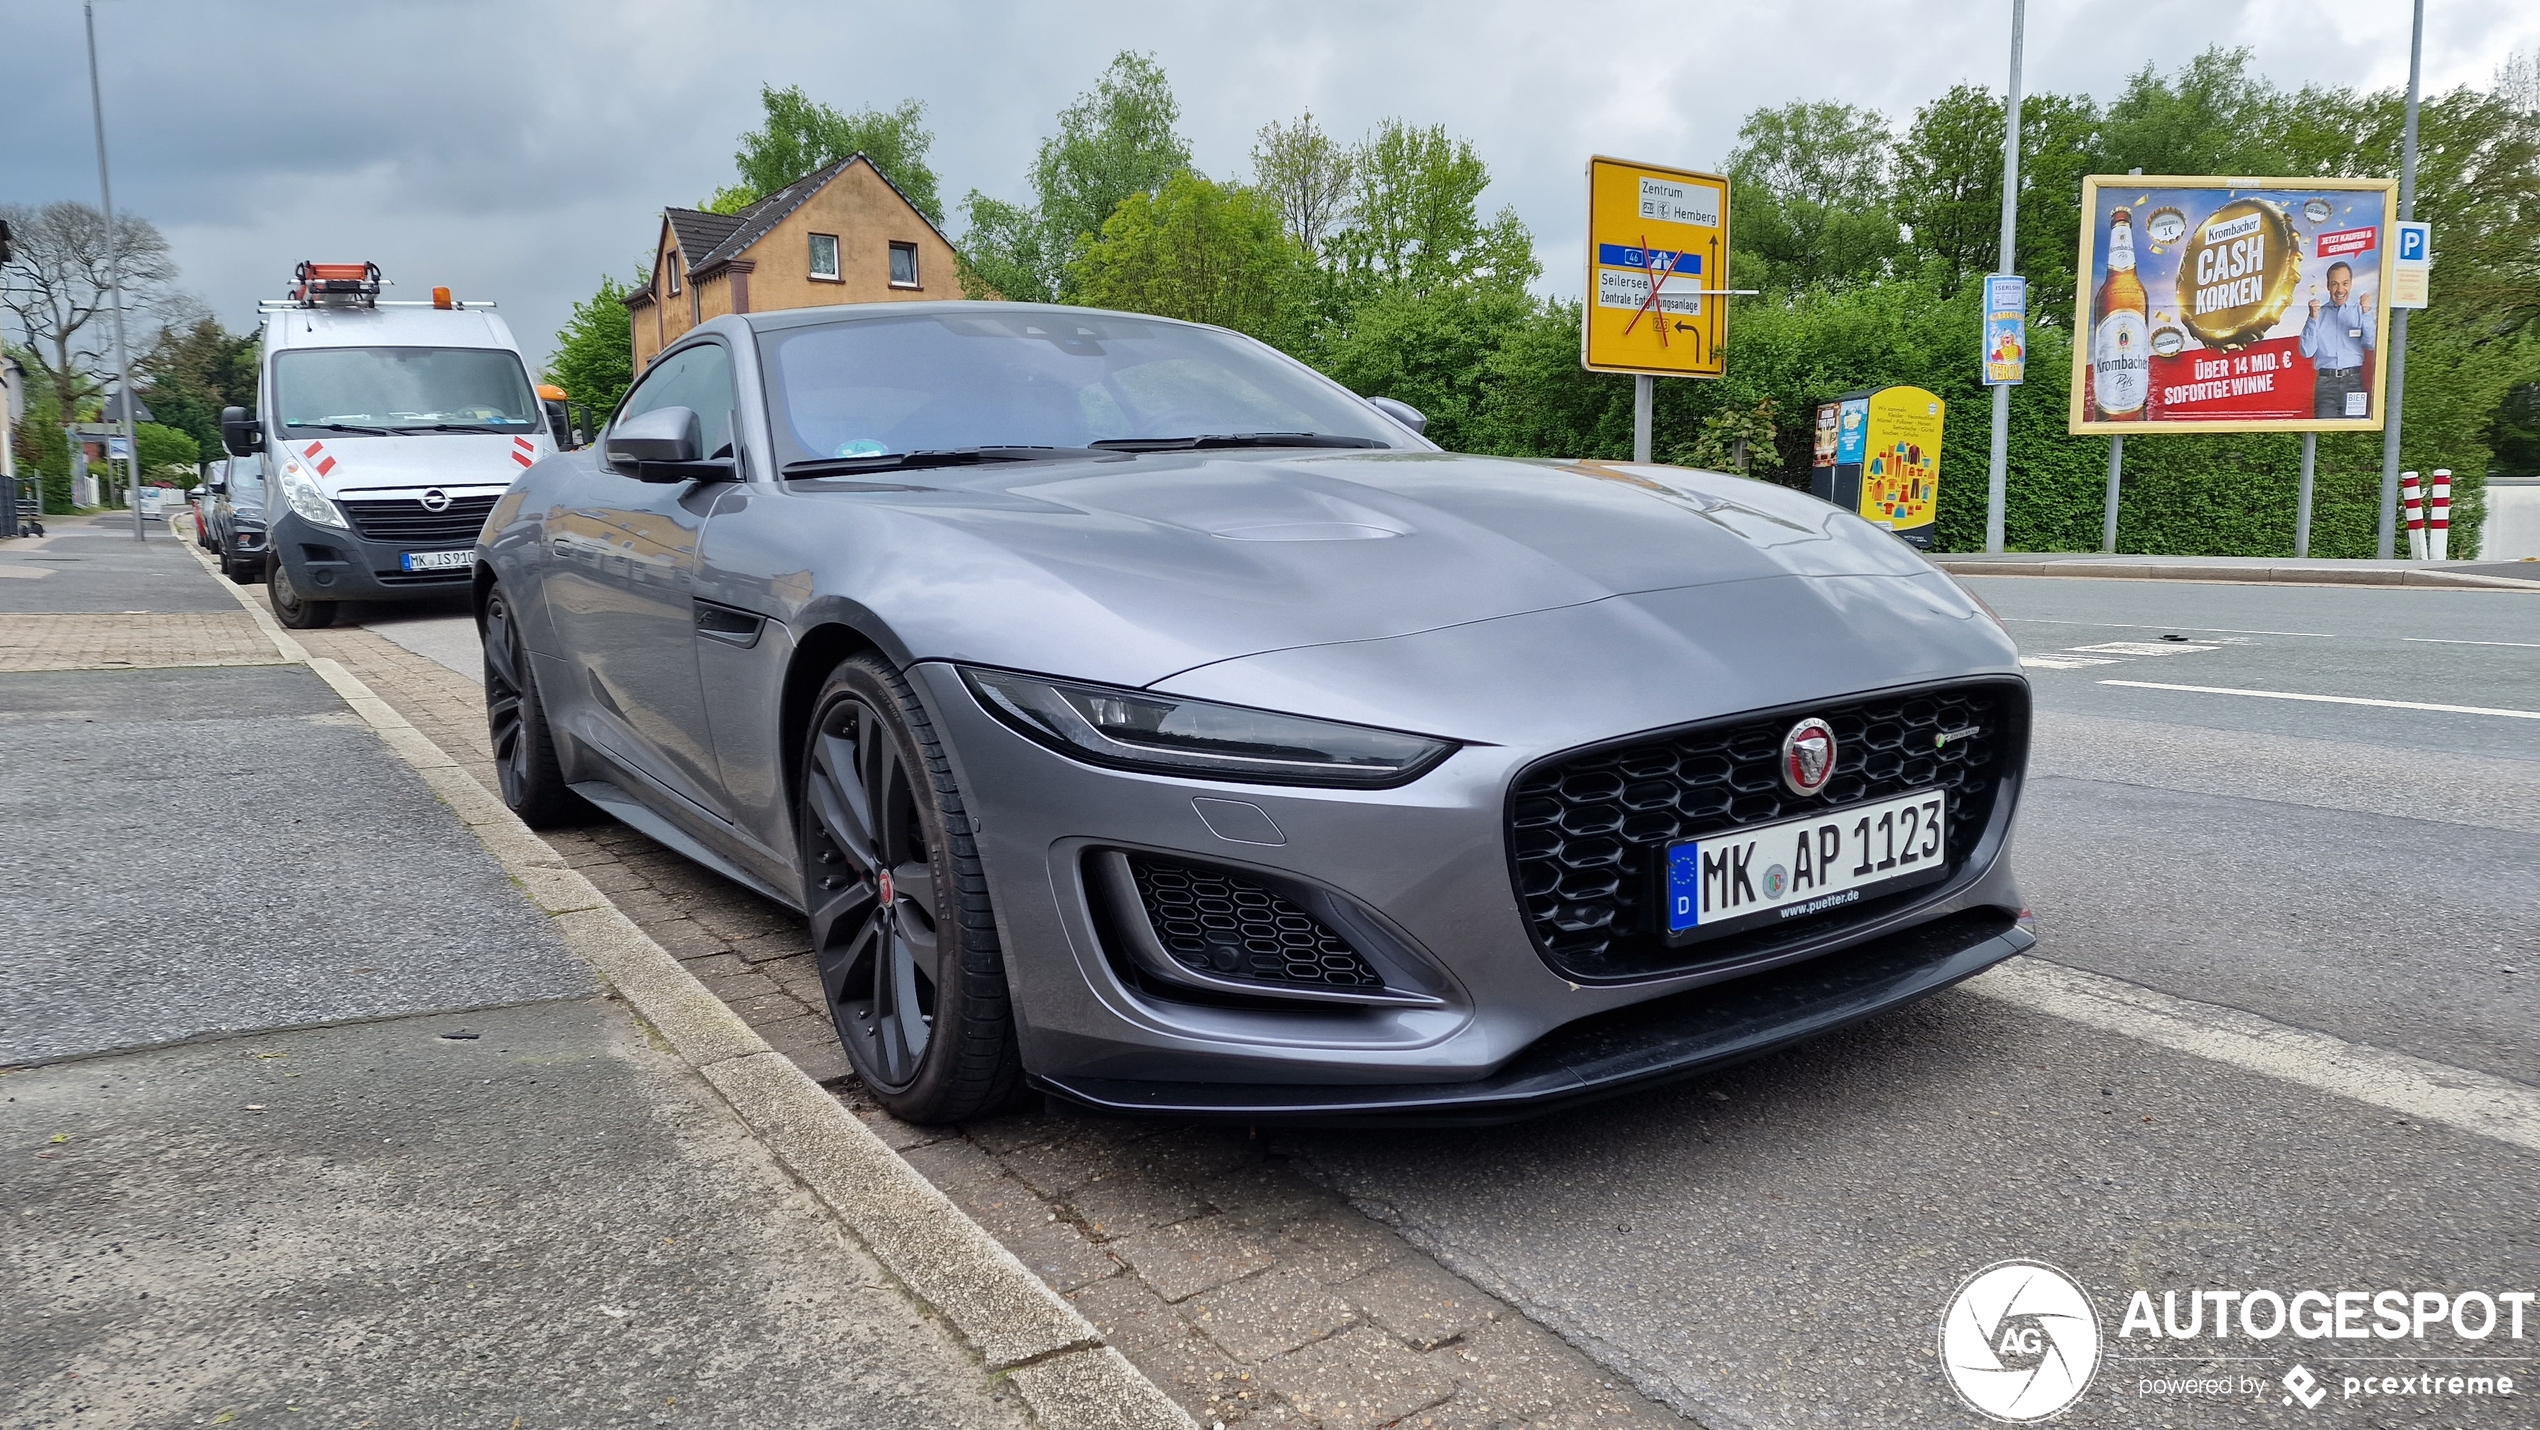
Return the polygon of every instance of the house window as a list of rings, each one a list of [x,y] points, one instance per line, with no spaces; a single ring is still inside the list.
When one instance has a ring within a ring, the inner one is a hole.
[[[840,281],[839,242],[837,235],[814,233],[809,235],[809,276],[815,280]]]
[[[668,277],[668,295],[677,296],[682,292],[680,269],[680,256],[677,250],[671,250],[668,254],[667,261],[665,265]]]
[[[917,249],[914,243],[893,242],[889,246],[889,282],[892,287],[916,288],[920,286]]]

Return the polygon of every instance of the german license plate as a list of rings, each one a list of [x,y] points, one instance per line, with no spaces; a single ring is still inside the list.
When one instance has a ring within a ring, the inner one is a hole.
[[[473,547],[453,550],[404,553],[401,557],[401,568],[407,572],[435,572],[469,569],[472,565],[476,556]]]
[[[1948,854],[1945,791],[1934,789],[1771,824],[1733,830],[1669,846],[1664,868],[1669,944],[1683,944],[1747,928],[1803,918],[1944,876]]]

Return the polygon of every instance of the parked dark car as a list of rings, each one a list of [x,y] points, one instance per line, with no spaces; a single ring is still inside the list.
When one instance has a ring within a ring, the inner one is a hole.
[[[2032,946],[2007,854],[2027,751],[2030,699],[2014,643],[1989,611],[1888,532],[1791,488],[1680,467],[1457,456],[1425,440],[1418,412],[1358,395],[1248,337],[1154,317],[1009,303],[907,303],[715,317],[665,352],[624,398],[596,449],[547,457],[522,474],[486,520],[474,576],[493,749],[505,800],[535,826],[600,810],[804,914],[832,1021],[859,1078],[892,1113],[921,1122],[970,1117],[1024,1083],[1103,1110],[1252,1121],[1483,1119],[1526,1115],[1753,1056],[1922,997]]]
[[[224,574],[237,584],[253,584],[264,577],[269,556],[266,526],[264,460],[261,456],[230,457],[215,466],[209,510],[210,543],[218,556]]]

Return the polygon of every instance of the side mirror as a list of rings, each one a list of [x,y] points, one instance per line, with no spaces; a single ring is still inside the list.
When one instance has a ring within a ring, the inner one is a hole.
[[[1420,411],[1398,400],[1387,397],[1374,397],[1367,400],[1382,413],[1418,434],[1425,435],[1426,418]]]
[[[250,456],[258,454],[262,450],[264,438],[261,426],[245,408],[234,406],[223,408],[220,421],[223,444],[232,456]]]
[[[652,410],[623,420],[607,433],[604,455],[610,467],[642,481],[665,484],[692,480],[731,481],[736,465],[730,460],[703,459],[701,421],[691,408],[672,406]]]
[[[572,450],[581,445],[572,428],[567,410],[567,403],[561,400],[547,399],[542,404],[548,427],[559,451]]]
[[[228,489],[226,479],[214,478],[207,484],[210,492],[214,494],[225,494]]]

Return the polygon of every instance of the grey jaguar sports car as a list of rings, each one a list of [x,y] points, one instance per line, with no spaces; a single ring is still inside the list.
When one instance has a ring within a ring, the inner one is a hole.
[[[905,303],[716,317],[680,339],[634,385],[595,447],[548,457],[520,476],[483,528],[476,581],[491,729],[508,804],[539,827],[604,812],[804,915],[835,1024],[854,1069],[888,1109],[920,1122],[966,1118],[1027,1086],[1093,1108],[1258,1122],[1512,1119],[1755,1055],[1922,997],[2031,946],[2006,854],[2028,746],[2029,700],[2013,643],[1981,604],[1887,533],[1798,491],[1664,466],[1496,459],[1440,451],[1408,406],[1363,398],[1241,335],[1153,317],[1021,304]]]

